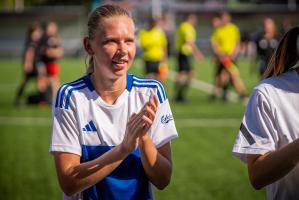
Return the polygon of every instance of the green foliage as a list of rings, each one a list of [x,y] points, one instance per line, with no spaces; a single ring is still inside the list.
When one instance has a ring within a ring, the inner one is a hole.
[[[188,94],[189,103],[184,104],[178,104],[172,101],[173,91],[173,82],[169,81],[165,85],[171,105],[179,134],[179,139],[172,141],[173,161],[173,174],[171,183],[164,191],[156,191],[156,199],[181,199],[190,200],[205,199],[209,200],[238,199],[265,199],[265,191],[254,191],[249,184],[246,166],[234,157],[231,153],[232,144],[237,131],[245,108],[241,103],[224,103],[220,101],[210,101],[208,94],[191,88]],[[0,184],[1,199],[43,200],[54,199],[61,199],[61,193],[57,180],[52,156],[48,151],[50,141],[51,119],[51,109],[47,107],[28,106],[14,107],[13,102],[16,89],[21,77],[20,66],[20,60],[0,60],[0,133],[1,137],[0,154],[0,169],[1,173]],[[75,79],[84,74],[85,70],[84,60],[78,59],[62,59],[61,64],[61,83],[67,82]],[[213,82],[213,62],[207,59],[204,63],[196,64],[197,78],[208,82]],[[249,60],[241,59],[239,63],[242,75],[250,91],[258,79],[256,74],[249,73]],[[198,123],[191,125],[186,124],[184,120],[193,119],[199,121],[203,120],[226,119],[237,119],[231,126],[220,126],[216,124],[210,124]],[[137,60],[130,71],[137,74],[142,75],[143,70],[141,61]],[[27,91],[27,95],[35,90],[35,86],[33,81]],[[170,67],[174,69],[175,65],[173,59],[170,63]]]

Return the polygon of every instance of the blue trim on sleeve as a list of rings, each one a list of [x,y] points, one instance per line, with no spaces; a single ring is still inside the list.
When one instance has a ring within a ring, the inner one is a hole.
[[[85,84],[79,87],[74,87],[69,90],[66,96],[65,110],[66,109],[70,108],[69,107],[71,95],[73,91],[80,90],[86,88],[87,87]]]
[[[162,92],[163,96],[163,97],[166,101],[167,97],[167,96],[164,88],[162,84],[160,84],[162,83],[154,79],[141,78],[134,76],[133,80],[140,83],[148,83],[157,84]]]
[[[72,91],[82,89],[86,87],[92,92],[94,89],[94,88],[90,79],[87,74],[86,76],[82,77],[79,79],[75,81],[68,83],[65,84],[60,87],[57,93],[55,104],[55,107],[58,107],[63,108],[63,100],[66,99],[64,108],[68,109],[69,105],[70,96],[72,92]],[[68,88],[70,90],[67,92]],[[77,89],[74,89],[75,88]]]
[[[79,85],[83,83],[83,79],[81,78],[77,80],[72,82],[68,83],[65,84],[60,87],[57,93],[55,105],[55,107],[59,107],[62,108],[63,102],[64,97],[66,89],[71,86],[74,86]]]
[[[136,87],[143,88],[141,87],[148,88],[154,88],[158,91],[156,92],[160,103],[163,103],[167,98],[167,96],[163,86],[159,81],[152,79],[136,78],[138,77],[133,76],[133,86]]]
[[[149,88],[153,88],[157,89],[157,86],[158,85],[140,85],[133,83],[133,86],[136,87],[143,88],[144,87]],[[161,95],[159,91],[157,90],[157,94],[160,104],[163,103],[164,100],[163,100]]]

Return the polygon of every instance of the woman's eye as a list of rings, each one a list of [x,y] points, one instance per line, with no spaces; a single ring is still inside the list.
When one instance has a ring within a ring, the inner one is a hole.
[[[127,44],[131,44],[134,43],[134,40],[127,40],[126,42]]]
[[[102,43],[105,44],[116,43],[118,41],[111,39],[107,39],[109,40],[106,40]]]

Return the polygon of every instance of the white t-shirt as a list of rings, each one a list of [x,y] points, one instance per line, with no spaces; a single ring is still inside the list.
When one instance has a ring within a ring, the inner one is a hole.
[[[299,76],[294,69],[291,69],[277,77],[268,78],[255,87],[250,99],[239,131],[234,143],[233,152],[238,158],[247,163],[246,155],[251,154],[260,154],[262,155],[270,151],[274,151],[280,149],[295,140],[299,137]],[[298,165],[284,177],[270,185],[266,186],[268,199],[273,199],[288,200],[299,199],[299,168]]]
[[[142,79],[127,73],[127,84],[126,89],[118,98],[114,105],[110,105],[104,102],[94,89],[89,77],[85,76],[73,82],[64,85],[59,89],[53,109],[53,120],[52,135],[50,151],[67,152],[76,154],[81,156],[81,162],[86,162],[95,159],[122,142],[125,133],[127,121],[132,114],[139,112],[143,106],[154,94],[158,96],[159,102],[155,119],[148,133],[156,147],[160,147],[178,136],[171,110],[165,91],[161,83],[152,79]],[[141,163],[139,148],[137,148],[116,169],[103,180],[80,194],[75,196],[71,199],[79,199],[80,195],[85,199],[89,198],[112,199],[154,199],[151,189],[151,185],[146,176]],[[64,196],[65,199],[72,198]]]

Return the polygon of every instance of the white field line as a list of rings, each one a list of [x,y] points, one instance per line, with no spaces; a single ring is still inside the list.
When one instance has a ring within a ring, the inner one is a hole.
[[[214,86],[213,85],[200,80],[194,79],[192,79],[191,82],[191,87],[192,87],[198,90],[205,92],[212,95]],[[229,91],[228,92],[228,100],[232,102],[237,102],[238,100],[238,96],[235,92]],[[169,79],[174,80],[175,80],[176,75],[177,73],[175,71],[169,70]]]
[[[196,118],[191,119],[193,118],[182,119],[178,118],[174,120],[177,127],[211,127],[209,128],[218,127],[237,127],[241,124],[241,119],[233,118],[218,118],[212,119],[200,118],[196,119]],[[51,126],[52,122],[52,118],[40,117],[10,117],[0,116],[0,125],[4,125],[23,126]]]
[[[52,120],[51,118],[41,117],[10,117],[0,116],[0,125],[12,125],[29,126],[50,126],[52,122]]]
[[[197,119],[175,119],[175,123],[177,127],[183,127],[190,128],[195,127],[193,128],[200,127],[218,128],[220,127],[239,127],[241,122],[241,119],[233,118],[221,118],[213,119],[199,118]]]

